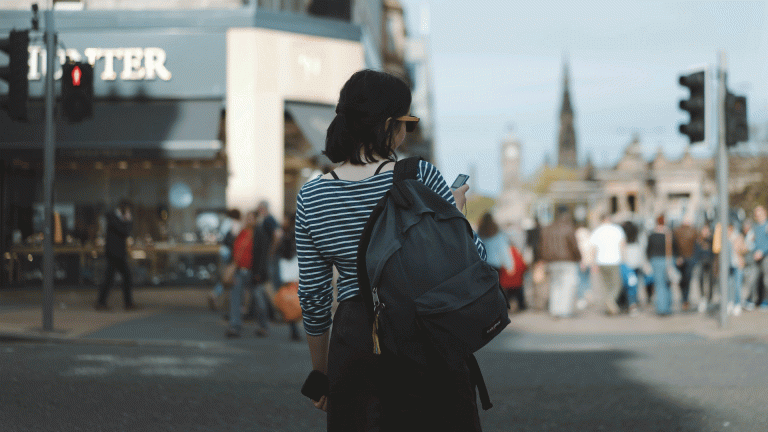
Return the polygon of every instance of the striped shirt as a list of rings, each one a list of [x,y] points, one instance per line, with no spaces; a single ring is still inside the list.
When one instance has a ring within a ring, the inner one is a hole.
[[[333,291],[332,284],[332,267],[336,266],[339,273],[337,281],[338,301],[342,301],[357,295],[359,291],[356,260],[359,241],[366,223],[374,206],[392,186],[393,171],[385,171],[359,181],[324,179],[319,176],[307,182],[301,189],[297,197],[297,207],[295,231],[300,275],[299,280],[299,294],[303,315],[304,329],[310,335],[320,335],[330,328],[332,322],[331,313]],[[420,161],[417,178],[455,206],[454,196],[440,173],[430,162]],[[482,259],[487,259],[483,243],[475,233],[474,240]]]

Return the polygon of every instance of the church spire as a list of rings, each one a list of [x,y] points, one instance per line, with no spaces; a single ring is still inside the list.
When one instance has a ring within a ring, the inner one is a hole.
[[[569,83],[569,67],[567,62],[567,58],[564,58],[563,65],[563,98],[561,110],[561,114],[566,113],[573,114],[570,98]]]
[[[570,76],[567,56],[564,56],[563,63],[563,89],[562,104],[560,112],[560,120],[558,142],[558,165],[570,168],[578,168],[575,132],[573,122],[573,110],[570,98]]]

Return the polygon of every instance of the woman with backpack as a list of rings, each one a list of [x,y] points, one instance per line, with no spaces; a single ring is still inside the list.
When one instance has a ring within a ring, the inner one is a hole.
[[[410,88],[401,80],[383,72],[365,70],[354,73],[341,90],[335,118],[328,129],[324,154],[333,162],[341,164],[331,172],[308,181],[298,194],[295,232],[300,271],[299,290],[304,324],[314,371],[304,386],[316,390],[313,402],[317,408],[327,411],[328,431],[407,430],[480,430],[475,393],[467,371],[448,373],[433,369],[419,368],[388,353],[375,354],[370,321],[357,279],[357,251],[363,229],[374,207],[392,186],[395,151],[404,141],[406,132],[415,130],[418,119],[409,115],[411,100]],[[452,192],[438,170],[427,161],[419,161],[417,179],[458,208],[464,207],[467,184]],[[339,303],[331,324],[333,266],[338,270],[337,286]],[[485,249],[475,234],[475,243],[481,256],[485,259]]]

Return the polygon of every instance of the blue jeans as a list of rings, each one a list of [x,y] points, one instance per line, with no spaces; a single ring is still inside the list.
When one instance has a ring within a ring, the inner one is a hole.
[[[744,278],[744,274],[743,269],[735,267],[731,267],[730,272],[730,287],[731,291],[730,300],[734,305],[741,305],[741,290],[743,283]]]
[[[219,271],[221,280],[221,275],[226,267],[232,260],[232,253],[229,247],[221,244],[219,252],[220,261],[220,267]],[[217,297],[221,296],[224,291],[224,285],[220,279],[215,286],[213,290],[213,294]]]
[[[665,257],[650,257],[650,263],[653,271],[655,298],[655,303],[656,313],[663,315],[671,313],[671,294],[669,285],[667,279],[667,261]]]
[[[590,288],[590,269],[588,266],[584,269],[579,268],[579,282],[576,296],[576,300],[584,298],[586,293]]]
[[[258,322],[264,330],[268,329],[268,323],[265,300],[263,290],[263,284],[258,284],[254,286],[251,281],[251,271],[246,269],[240,268],[235,272],[234,281],[230,298],[230,327],[237,330],[242,329],[242,300],[243,292],[247,289],[251,291],[252,298],[254,298],[256,303],[255,312]]]
[[[637,273],[633,270],[629,268],[627,275],[626,285],[627,297],[627,303],[629,306],[636,305],[637,303],[638,286],[639,284]]]

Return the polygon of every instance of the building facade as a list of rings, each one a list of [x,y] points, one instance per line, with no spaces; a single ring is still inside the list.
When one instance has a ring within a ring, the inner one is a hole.
[[[333,118],[339,90],[352,73],[366,67],[381,69],[383,47],[390,34],[382,33],[384,10],[382,1],[226,1],[152,1],[86,0],[77,2],[56,2],[55,17],[60,46],[56,54],[61,64],[67,59],[90,62],[94,67],[94,117],[72,125],[56,115],[56,153],[55,208],[64,233],[60,247],[98,247],[103,238],[103,214],[125,197],[135,203],[134,244],[137,260],[159,250],[160,245],[213,243],[213,224],[227,208],[251,209],[265,199],[278,219],[295,208],[295,195],[303,183],[317,172],[331,168],[322,154],[327,126]],[[17,281],[24,269],[37,264],[37,252],[29,253],[29,263],[19,263],[15,249],[39,245],[42,228],[42,183],[43,103],[46,56],[40,33],[31,32],[29,123],[13,122],[0,110],[0,244],[3,254],[2,283]],[[30,27],[30,1],[13,1],[0,5],[0,33]],[[176,265],[178,260],[168,253],[166,267]],[[153,283],[168,281],[154,271]],[[55,70],[55,79],[61,78],[61,68]]]

